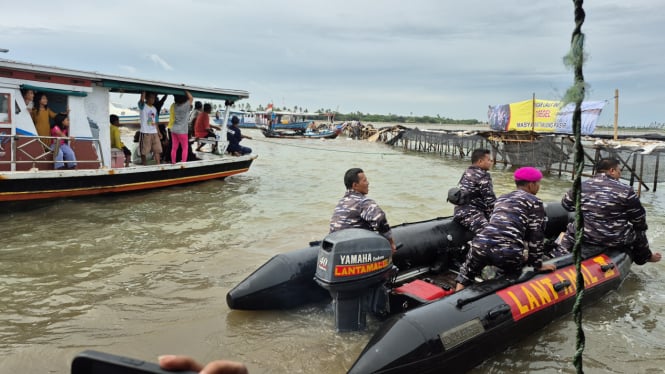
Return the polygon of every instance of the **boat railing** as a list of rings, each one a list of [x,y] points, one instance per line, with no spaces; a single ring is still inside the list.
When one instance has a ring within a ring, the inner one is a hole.
[[[72,138],[68,137],[57,137],[47,136],[47,137],[28,135],[9,135],[0,133],[0,170],[2,165],[11,165],[10,171],[17,171],[16,166],[29,164],[34,169],[40,169],[40,166],[54,166],[61,142],[58,140],[68,140]],[[84,139],[74,139],[75,142],[90,142],[95,150],[92,157],[85,158],[85,154],[89,156],[90,152],[76,152],[76,164],[85,163],[96,163],[103,166],[103,161],[100,150],[101,149],[99,139],[91,138]],[[11,150],[9,158],[5,157],[7,150],[6,143],[10,140],[9,150]],[[55,142],[55,147],[51,148],[52,142]]]

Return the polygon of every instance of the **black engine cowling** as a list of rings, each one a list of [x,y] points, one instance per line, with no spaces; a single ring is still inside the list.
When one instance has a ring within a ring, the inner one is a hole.
[[[330,292],[335,308],[335,319],[337,331],[356,331],[366,328],[366,315],[368,311],[379,314],[387,310],[387,291],[385,284],[396,272],[396,268],[392,264],[392,253],[390,243],[383,236],[371,231],[360,229],[347,229],[329,234],[321,243],[317,260],[317,266],[315,274],[315,281],[322,287]]]

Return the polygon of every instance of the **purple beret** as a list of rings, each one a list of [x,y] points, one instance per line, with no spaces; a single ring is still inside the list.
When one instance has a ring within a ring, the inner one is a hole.
[[[514,174],[514,181],[518,181],[537,182],[541,180],[543,176],[541,172],[537,169],[533,167],[523,167],[516,170]]]

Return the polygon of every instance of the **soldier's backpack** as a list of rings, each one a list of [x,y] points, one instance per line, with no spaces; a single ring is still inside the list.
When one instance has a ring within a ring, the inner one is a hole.
[[[455,205],[465,205],[471,200],[472,194],[463,191],[458,187],[453,187],[448,190],[447,201]]]
[[[468,203],[472,198],[472,194],[461,190],[459,187],[464,175],[463,174],[458,183],[458,186],[449,189],[446,201],[450,202],[451,204],[458,205],[464,205]]]

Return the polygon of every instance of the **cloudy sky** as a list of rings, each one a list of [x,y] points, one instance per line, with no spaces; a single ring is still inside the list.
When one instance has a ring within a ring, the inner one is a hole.
[[[487,106],[537,98],[559,100],[573,81],[573,74],[561,61],[570,48],[570,36],[574,27],[572,1],[490,0],[447,1],[443,0],[288,0],[278,1],[230,0],[148,1],[33,0],[18,6],[3,6],[0,28],[0,48],[9,49],[1,58],[118,75],[205,86],[248,90],[252,107],[273,102],[277,106],[302,106],[312,111],[323,108],[347,112],[410,114],[487,120]],[[665,121],[665,2],[661,0],[598,0],[585,2],[586,20],[584,27],[588,59],[584,67],[585,80],[589,83],[588,100],[609,100],[600,123],[612,123],[614,114],[614,89],[619,89],[619,119],[621,124],[646,124]]]

